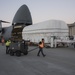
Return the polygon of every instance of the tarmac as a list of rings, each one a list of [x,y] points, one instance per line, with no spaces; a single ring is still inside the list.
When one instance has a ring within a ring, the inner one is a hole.
[[[19,57],[15,56],[17,55],[11,56],[8,54],[6,54],[6,50],[5,50],[6,48],[4,44],[4,46],[0,45],[0,75],[75,75],[75,48],[70,47],[68,48],[44,48],[44,52],[46,55],[47,56],[43,57],[40,52],[40,56],[37,56],[38,50],[38,49],[35,50],[28,53],[28,55],[23,55],[23,54]],[[29,50],[36,48],[36,46],[29,46]]]

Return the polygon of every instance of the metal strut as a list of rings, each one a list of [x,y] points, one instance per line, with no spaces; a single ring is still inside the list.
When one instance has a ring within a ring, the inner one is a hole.
[[[28,51],[29,52],[33,51],[39,48],[40,47],[37,47]]]

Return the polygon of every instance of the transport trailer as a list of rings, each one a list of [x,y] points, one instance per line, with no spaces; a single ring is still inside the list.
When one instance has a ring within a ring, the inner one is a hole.
[[[27,42],[23,41],[19,41],[17,42],[13,42],[10,44],[9,51],[8,51],[11,56],[15,56],[13,55],[16,54],[16,56],[21,56],[21,52],[22,53],[25,55],[29,54],[28,53],[28,46]]]

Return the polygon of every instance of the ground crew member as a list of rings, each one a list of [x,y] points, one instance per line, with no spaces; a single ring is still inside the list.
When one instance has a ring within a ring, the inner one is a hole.
[[[5,41],[4,38],[1,39],[2,44],[3,46]]]
[[[10,53],[9,52],[9,47],[11,43],[11,41],[9,39],[6,43],[6,54]]]
[[[42,39],[42,43],[40,40],[39,45],[39,50],[37,56],[39,56],[40,52],[42,53],[43,57],[47,56],[43,53],[44,43],[44,39]]]
[[[5,41],[3,36],[1,36],[1,42],[3,46],[5,42]]]

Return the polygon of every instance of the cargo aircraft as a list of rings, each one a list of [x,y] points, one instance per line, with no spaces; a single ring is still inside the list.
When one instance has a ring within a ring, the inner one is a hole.
[[[25,26],[32,25],[32,19],[30,11],[28,7],[26,6],[28,5],[22,5],[18,10],[15,15],[12,22],[11,26],[7,27],[2,27],[2,23],[11,23],[6,21],[0,20],[0,40],[2,37],[6,40],[7,40],[13,36],[15,36],[19,38],[20,40],[22,37],[22,31]]]

